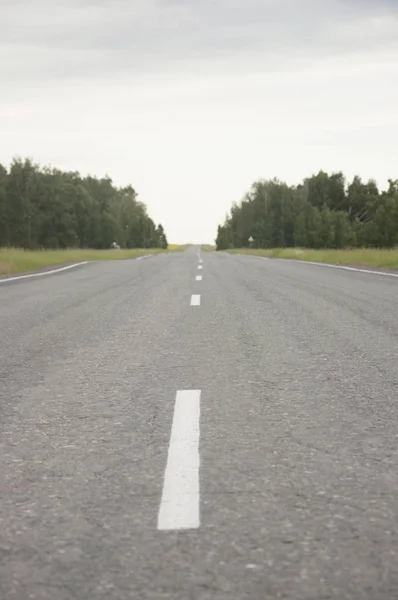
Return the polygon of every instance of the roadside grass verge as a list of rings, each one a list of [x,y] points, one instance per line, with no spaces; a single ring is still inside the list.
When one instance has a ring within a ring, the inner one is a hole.
[[[201,246],[201,250],[205,252],[215,251],[217,247],[209,244],[202,244]]]
[[[159,248],[153,249],[115,249],[103,250],[81,249],[51,250],[27,251],[19,249],[9,248],[2,248],[0,251],[0,275],[8,275],[38,270],[53,266],[85,261],[118,260],[122,260],[149,254],[156,254],[165,251]],[[179,251],[180,247],[176,245],[172,245],[167,251]]]
[[[190,245],[188,244],[184,244],[180,245],[176,244],[169,244],[167,249],[166,252],[182,252],[186,250],[187,250]]]
[[[320,262],[339,265],[371,267],[375,268],[398,269],[398,248],[392,249],[382,249],[360,248],[337,250],[316,250],[297,248],[279,248],[267,250],[242,248],[244,249],[237,249],[227,250],[227,252],[260,256],[275,258]]]

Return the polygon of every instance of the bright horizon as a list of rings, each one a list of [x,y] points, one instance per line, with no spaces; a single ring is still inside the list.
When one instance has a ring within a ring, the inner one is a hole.
[[[390,0],[305,0],[299,4],[291,0],[243,0],[210,2],[122,0],[109,4],[103,1],[78,0],[56,5],[48,0],[6,2],[0,8],[4,31],[0,44],[2,95],[0,99],[1,162],[8,166],[13,156],[30,157],[37,163],[99,176],[109,175],[116,185],[132,184],[154,221],[162,223],[170,243],[213,243],[218,225],[235,201],[239,201],[256,179],[277,177],[294,185],[319,170],[341,171],[351,180],[356,173],[365,179],[373,178],[384,188],[388,178],[397,178],[398,134],[398,4]]]

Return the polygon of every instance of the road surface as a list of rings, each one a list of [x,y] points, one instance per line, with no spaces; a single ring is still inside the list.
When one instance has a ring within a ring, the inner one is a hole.
[[[128,261],[90,264],[58,274],[0,284],[0,599],[5,600],[247,600],[398,599],[398,279],[304,264],[217,253],[201,253],[194,246],[186,252]]]

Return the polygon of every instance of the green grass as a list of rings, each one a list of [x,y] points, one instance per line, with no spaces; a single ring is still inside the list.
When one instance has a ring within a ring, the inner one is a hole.
[[[243,248],[245,249],[238,249],[228,250],[228,252],[277,258],[319,262],[341,265],[361,266],[377,268],[398,269],[398,249],[377,249],[363,248],[339,250],[315,250],[296,248],[281,248],[266,250]]]
[[[216,247],[212,245],[208,244],[202,244],[201,246],[201,250],[206,252],[215,251],[216,249]]]
[[[190,245],[188,244],[184,244],[180,245],[176,244],[169,244],[167,250],[167,252],[181,252],[186,250]]]
[[[113,260],[120,260],[148,254],[156,254],[164,251],[159,249],[101,250],[81,249],[53,250],[27,251],[19,249],[5,248],[0,250],[0,275],[7,275],[18,273],[38,270],[52,266],[84,261]],[[175,245],[169,245],[168,252],[182,251],[186,247]]]

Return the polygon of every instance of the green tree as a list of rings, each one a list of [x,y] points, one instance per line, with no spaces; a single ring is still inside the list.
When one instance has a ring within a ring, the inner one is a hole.
[[[376,211],[380,196],[377,185],[373,180],[369,180],[366,184],[362,183],[360,177],[356,176],[348,187],[347,194],[347,209],[351,220],[357,220],[361,222],[367,222],[373,218]]]
[[[348,213],[345,213],[341,211],[334,212],[334,241],[332,247],[337,248],[343,248],[355,245],[355,236],[353,228],[350,222]]]
[[[228,233],[228,229],[226,225],[224,226],[219,225],[218,228],[217,237],[215,241],[217,250],[225,250],[229,248],[230,246],[229,238]]]
[[[317,175],[313,176],[305,181],[307,185],[308,194],[307,198],[311,205],[320,209],[327,207],[333,210],[342,210],[346,208],[345,180],[342,173],[336,173],[329,175],[321,170]]]
[[[158,224],[156,231],[158,242],[159,240],[160,246],[161,248],[166,249],[168,248],[168,244],[166,234],[165,234],[163,226],[160,224]]]
[[[8,212],[6,193],[7,171],[5,167],[0,164],[0,247],[7,245],[9,233]]]
[[[332,248],[334,244],[335,238],[335,228],[334,213],[327,207],[322,210],[320,214],[319,235],[319,246],[322,248]]]
[[[132,186],[117,188],[108,176],[100,179],[90,176],[82,178],[79,173],[62,171],[48,167],[42,168],[28,160],[14,159],[8,172],[0,164],[0,244],[28,248],[64,248],[73,246],[99,248],[108,248],[115,241],[123,247],[165,247],[167,240],[163,227],[157,228],[149,216],[145,205],[137,200],[137,194]]]
[[[39,186],[40,182],[37,173],[38,167],[32,163],[28,158],[24,161],[16,158],[12,163],[7,179],[6,184],[7,208],[9,233],[8,236],[8,243],[17,247],[31,248],[35,246],[35,234],[34,227],[38,200],[40,193]]]

